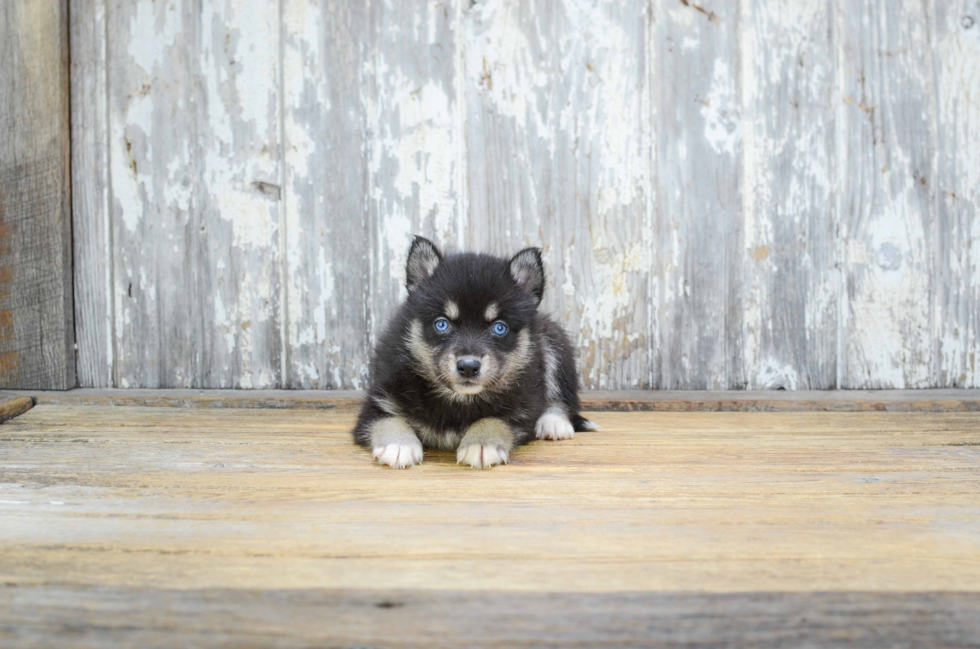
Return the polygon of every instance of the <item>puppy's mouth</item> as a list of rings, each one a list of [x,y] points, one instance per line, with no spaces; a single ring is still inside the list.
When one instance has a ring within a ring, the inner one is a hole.
[[[475,395],[484,391],[484,386],[476,381],[462,381],[460,382],[453,382],[451,387],[455,393],[465,395]]]

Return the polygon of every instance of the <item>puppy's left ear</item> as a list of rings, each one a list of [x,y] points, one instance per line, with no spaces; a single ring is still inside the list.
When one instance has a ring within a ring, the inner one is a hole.
[[[520,288],[535,298],[537,303],[541,301],[543,296],[545,280],[544,270],[541,255],[541,249],[532,247],[523,250],[515,255],[510,261],[509,266],[511,275]]]
[[[433,274],[442,261],[442,254],[432,242],[422,236],[415,236],[409,252],[406,267],[406,284],[409,291],[413,291],[416,287]]]

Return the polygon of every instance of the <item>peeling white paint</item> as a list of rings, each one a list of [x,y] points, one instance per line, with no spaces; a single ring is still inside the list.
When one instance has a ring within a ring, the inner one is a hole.
[[[363,387],[371,342],[404,292],[404,255],[413,234],[424,233],[445,246],[513,251],[517,245],[541,245],[548,261],[549,283],[544,306],[570,327],[589,387],[727,385],[743,378],[749,388],[829,387],[822,364],[836,364],[846,387],[918,387],[980,383],[980,221],[975,210],[980,197],[980,28],[964,29],[957,7],[936,6],[934,17],[913,0],[896,1],[893,15],[875,15],[868,7],[815,0],[756,0],[716,7],[714,19],[690,5],[600,1],[437,3],[332,4],[286,0],[246,11],[229,0],[209,2],[196,12],[183,0],[139,0],[110,7],[108,132],[113,278],[112,324],[120,350],[111,362],[122,386],[195,385],[206,357],[214,383],[249,388],[276,386],[283,367],[290,386]],[[671,71],[708,69],[680,86]],[[711,210],[736,212],[717,216],[729,240],[711,230]],[[350,181],[324,188],[351,167]]]
[[[181,32],[181,25],[174,3],[159,3],[152,0],[140,0],[136,6],[134,15],[128,26],[129,43],[128,53],[134,63],[149,75],[154,73],[156,66],[163,64],[167,59],[168,49],[176,46]]]
[[[704,136],[715,152],[735,156],[741,138],[740,121],[741,121],[737,98],[734,76],[728,61],[722,58],[717,58],[714,63],[712,82],[709,94],[702,100],[701,113],[705,123]]]

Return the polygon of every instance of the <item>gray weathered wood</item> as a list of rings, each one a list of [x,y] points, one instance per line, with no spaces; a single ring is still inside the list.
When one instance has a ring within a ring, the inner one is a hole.
[[[659,273],[658,333],[659,371],[655,385],[663,389],[689,388],[720,389],[744,387],[742,321],[743,230],[741,181],[742,157],[741,73],[738,46],[738,2],[734,0],[706,0],[702,3],[661,0],[656,30],[657,56],[657,196],[656,255]]]
[[[305,0],[285,0],[283,4],[284,198],[284,235],[283,332],[285,368],[283,385],[295,388],[334,388],[364,384],[370,344],[370,287],[369,224],[366,218],[367,169],[365,108],[361,94],[363,60],[369,20],[364,3],[309,2]]]
[[[974,0],[936,2],[934,58],[937,80],[937,186],[933,188],[938,208],[934,251],[936,255],[934,304],[936,323],[933,344],[935,359],[934,384],[960,387],[980,385],[980,62],[980,2]]]
[[[124,387],[268,387],[280,384],[280,157],[278,7],[270,2],[247,8],[231,0],[154,2],[108,4],[109,128],[115,354],[115,384]]]
[[[777,648],[814,647],[970,647],[980,632],[980,594],[975,593],[785,592],[715,593],[634,592],[630,593],[551,593],[408,590],[277,589],[273,590],[212,588],[190,590],[39,584],[0,587],[0,636],[22,647],[71,646],[209,647],[214,645],[244,647],[505,647],[546,645],[550,647],[637,647],[656,646],[711,647],[760,646]]]
[[[461,73],[457,50],[459,22],[458,13],[470,0],[403,0],[397,3],[377,2],[370,5],[372,11],[368,50],[362,55],[362,67],[368,155],[366,203],[370,234],[371,280],[368,306],[372,344],[380,335],[398,303],[408,294],[405,285],[405,256],[414,233],[425,235],[447,249],[458,248],[463,226],[459,206],[462,184],[462,134],[458,123],[457,86]]]
[[[456,247],[460,225],[459,203],[461,192],[456,87],[458,73],[455,46],[457,7],[454,3],[406,2],[396,5],[285,0],[284,9],[284,38],[286,206],[286,355],[288,359],[284,385],[296,388],[363,387],[366,383],[370,349],[398,301],[404,298],[404,257],[414,233],[425,234],[444,246]]]
[[[846,388],[980,386],[980,240],[978,126],[980,10],[975,1],[667,0],[373,2],[284,0],[247,16],[228,0],[111,3],[106,0],[73,0],[74,70],[76,282],[80,377],[84,386],[364,388],[371,347],[404,291],[403,260],[412,233],[426,234],[445,248],[510,253],[525,245],[543,246],[550,276],[543,308],[569,327],[587,388]]]
[[[0,387],[62,389],[76,386],[73,317],[69,137],[68,17],[66,0],[33,0],[29,2],[3,2],[0,6],[0,193]]]
[[[79,385],[105,387],[113,385],[114,351],[114,293],[112,289],[113,251],[110,222],[109,144],[107,134],[108,69],[106,62],[107,32],[105,0],[69,0],[71,63],[71,129],[72,203],[76,342],[78,346],[77,369]]]
[[[932,298],[935,287],[933,249],[935,242],[935,156],[936,127],[930,3],[917,0],[837,0],[838,75],[843,106],[838,119],[840,153],[837,166],[841,220],[840,245],[843,276],[841,326],[842,388],[926,387],[936,384],[933,361],[934,317]]]
[[[659,390],[583,391],[581,397],[583,411],[730,412],[980,412],[980,390],[971,389],[875,391],[797,390],[676,391]],[[12,393],[32,398],[37,405],[83,405],[188,408],[304,409],[356,412],[362,406],[363,392],[354,390],[260,390],[102,389],[81,388],[67,391],[37,391]]]
[[[650,7],[648,2],[489,2],[476,3],[465,15],[466,119],[469,200],[467,247],[506,255],[529,245],[542,246],[549,278],[543,307],[569,328],[581,363],[583,384],[591,388],[651,386],[653,304],[650,299],[653,256],[650,94],[648,75]]]
[[[742,373],[751,388],[824,389],[836,387],[838,295],[839,277],[836,265],[836,235],[837,215],[833,198],[834,111],[839,100],[836,95],[831,6],[824,0],[808,0],[778,4],[778,11],[771,0],[750,0],[741,2],[740,37],[742,80],[743,186],[744,243],[738,264],[743,268]]]

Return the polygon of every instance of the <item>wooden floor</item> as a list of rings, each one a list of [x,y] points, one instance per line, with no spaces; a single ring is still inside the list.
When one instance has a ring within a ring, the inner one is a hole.
[[[511,464],[485,471],[459,468],[450,453],[428,451],[423,466],[397,472],[379,467],[349,439],[354,413],[317,410],[214,409],[40,405],[0,426],[0,646],[649,646],[813,645],[910,646],[980,646],[980,413],[974,412],[598,412],[587,415],[605,428],[567,442],[539,442],[514,451]]]

